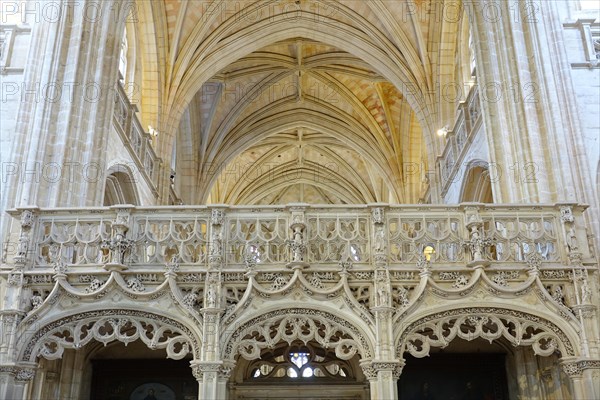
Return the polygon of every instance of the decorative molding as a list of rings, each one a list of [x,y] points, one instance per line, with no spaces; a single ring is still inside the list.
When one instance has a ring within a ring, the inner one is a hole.
[[[564,351],[566,356],[575,356],[575,348],[564,332],[553,323],[541,317],[526,313],[507,309],[488,307],[475,307],[450,310],[429,315],[411,323],[401,334],[396,350],[396,355],[400,358],[405,351],[416,357],[423,357],[429,354],[430,347],[444,347],[457,336],[468,341],[480,337],[489,340],[495,340],[501,337],[505,338],[515,345],[531,345],[536,354],[547,356],[558,350]],[[536,334],[530,334],[526,331],[530,328],[536,329]],[[512,334],[511,323],[517,336]],[[558,343],[563,344],[560,349]]]
[[[367,339],[354,325],[339,317],[320,310],[296,308],[273,311],[254,318],[238,327],[224,346],[223,356],[225,360],[232,360],[238,353],[246,359],[251,360],[260,357],[261,350],[282,341],[290,343],[295,340],[307,341],[314,340],[322,346],[327,348],[331,347],[335,348],[336,356],[344,361],[359,353],[364,358],[372,358],[372,351]],[[269,333],[271,329],[274,333]]]
[[[61,357],[65,348],[79,348],[86,344],[93,339],[106,344],[115,340],[127,343],[140,339],[151,349],[166,349],[168,356],[175,359],[181,359],[191,351],[197,356],[200,351],[200,345],[193,332],[176,320],[144,311],[118,309],[112,310],[108,309],[75,314],[59,319],[44,326],[35,332],[25,347],[20,359],[33,362],[39,356],[49,359],[56,359]],[[135,332],[122,332],[121,328],[126,325]],[[172,336],[161,342],[164,335],[168,330]],[[113,333],[108,333],[106,328],[110,328]],[[103,333],[99,330],[104,326]]]

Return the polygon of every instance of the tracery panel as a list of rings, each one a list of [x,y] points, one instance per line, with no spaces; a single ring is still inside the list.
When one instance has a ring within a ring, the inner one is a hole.
[[[242,214],[232,215],[228,218],[227,241],[227,249],[226,260],[229,265],[236,264],[243,264],[246,256],[251,256],[257,264],[285,264],[288,260],[288,253],[286,242],[288,235],[288,216],[285,214],[274,215],[270,213],[259,213],[261,214],[251,215]]]
[[[336,263],[341,260],[349,260],[355,263],[368,263],[370,259],[370,220],[368,214],[343,213],[332,215],[311,213],[307,215],[308,259],[310,263]]]
[[[131,237],[135,245],[131,254],[131,264],[164,264],[171,261],[175,257],[182,263],[196,265],[206,265],[208,241],[207,236],[208,214],[201,214],[193,217],[188,216],[150,215],[134,215],[133,220]]]
[[[416,263],[419,256],[426,252],[431,263],[457,263],[465,261],[465,253],[462,244],[462,238],[464,234],[462,219],[460,215],[451,216],[445,215],[428,216],[427,214],[417,217],[413,215],[407,216],[403,213],[389,211],[388,216],[390,259],[390,263]]]

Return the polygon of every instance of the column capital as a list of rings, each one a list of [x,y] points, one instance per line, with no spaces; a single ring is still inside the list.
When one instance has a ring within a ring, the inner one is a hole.
[[[16,382],[21,383],[25,383],[32,380],[35,376],[37,365],[36,363],[28,363],[25,365],[0,365],[0,373],[8,374],[13,376]]]
[[[379,372],[391,372],[394,380],[399,379],[405,364],[405,360],[387,361],[373,360],[375,361],[368,361],[360,363],[363,372],[369,381],[373,381],[378,379]]]
[[[582,359],[570,358],[561,359],[561,365],[565,373],[570,377],[580,377],[585,369],[600,369],[600,359]]]
[[[216,375],[214,376],[220,379],[228,380],[234,368],[235,364],[231,362],[217,361],[202,361],[194,360],[190,362],[192,368],[192,372],[194,376],[199,382],[203,381],[205,373],[211,373]]]

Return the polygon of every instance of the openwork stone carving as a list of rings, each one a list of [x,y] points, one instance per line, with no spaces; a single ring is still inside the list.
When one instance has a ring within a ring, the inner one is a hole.
[[[401,285],[397,287],[396,301],[395,304],[398,308],[402,308],[406,307],[410,304],[409,295],[409,290],[405,288],[405,287]]]
[[[32,306],[34,310],[38,308],[42,305],[44,300],[42,296],[40,295],[33,295],[31,298],[31,300]]]
[[[346,321],[338,317],[322,311],[307,309],[286,309],[272,312],[261,316],[249,321],[236,330],[225,347],[224,359],[231,360],[238,354],[248,360],[253,360],[259,357],[263,349],[272,347],[283,341],[289,344],[297,340],[304,342],[314,341],[325,349],[334,348],[336,357],[342,360],[348,360],[359,352],[362,358],[372,358],[372,351],[364,336],[353,326]]]
[[[112,255],[111,262],[117,264],[123,264],[126,257],[133,248],[134,244],[133,240],[126,238],[124,234],[118,233],[110,240],[104,240],[101,245],[101,249],[110,250]]]
[[[430,272],[431,266],[425,255],[421,254],[420,254],[417,259],[416,265],[418,269],[419,269],[421,274],[425,274]]]
[[[180,266],[179,263],[179,258],[176,254],[171,259],[171,260],[166,263],[165,264],[165,271],[169,273],[174,273],[178,272]]]
[[[262,349],[273,346],[281,341],[285,341],[290,344],[295,340],[301,340],[306,343],[311,340],[314,340],[325,348],[333,347],[337,357],[343,360],[347,360],[353,357],[357,353],[359,345],[352,339],[350,335],[345,334],[344,330],[328,321],[319,319],[313,319],[306,316],[291,316],[277,322],[275,321],[270,324],[265,324],[259,327],[252,328],[238,344],[238,350],[241,356],[248,360],[253,360],[259,358]]]
[[[385,210],[381,207],[375,207],[377,208],[373,208],[371,214],[373,223],[376,224],[382,224],[386,221],[384,220],[385,214]]]
[[[498,271],[491,279],[494,283],[500,286],[506,287],[510,285],[508,285],[508,280],[513,279],[517,279],[519,276],[519,271]]]
[[[140,339],[151,349],[166,349],[168,358],[179,359],[185,357],[191,350],[197,358],[200,352],[199,342],[194,334],[189,329],[179,322],[166,317],[146,312],[131,310],[117,310],[93,311],[77,314],[60,319],[42,327],[28,341],[24,351],[20,357],[22,361],[34,362],[37,356],[42,356],[48,359],[57,359],[61,357],[65,349],[76,349],[80,348],[94,339],[106,344],[115,340],[127,343]]]
[[[480,223],[470,223],[468,227],[470,230],[470,240],[463,242],[463,245],[468,248],[471,252],[473,261],[483,261],[483,253],[485,248],[495,243],[493,239],[484,237],[480,230]]]
[[[49,331],[40,342],[35,345],[39,350],[39,355],[50,360],[61,358],[65,349],[79,349],[94,339],[104,344],[117,340],[126,344],[140,339],[151,349],[166,349],[168,358],[181,359],[189,353],[191,342],[183,335],[181,331],[155,321],[134,317],[113,317],[107,316],[94,320],[85,320],[68,323]]]
[[[516,311],[496,308],[482,307],[452,310],[425,317],[410,324],[401,336],[397,349],[397,356],[401,356],[406,350],[412,355],[419,358],[427,356],[431,347],[446,347],[453,339],[457,337],[467,340],[472,340],[479,337],[491,341],[503,337],[514,345],[531,346],[537,355],[548,356],[558,350],[571,356],[575,353],[572,344],[563,332],[551,322],[539,317]]]
[[[244,377],[245,382],[259,383],[261,381],[287,380],[291,377],[300,380],[306,377],[310,381],[318,380],[322,384],[327,384],[328,379],[338,383],[342,381],[353,382],[356,376],[352,363],[347,361],[338,359],[335,355],[333,349],[323,349],[314,342],[304,343],[297,341],[290,345],[283,341],[273,348],[265,349],[260,358],[250,362]]]
[[[460,274],[456,279],[452,286],[453,288],[458,289],[462,288],[468,285],[469,281],[468,277],[462,274]]]
[[[94,277],[91,281],[88,288],[86,288],[86,293],[89,293],[94,292],[98,290],[103,286],[105,282],[104,282],[99,279]]]
[[[19,269],[9,273],[8,278],[8,284],[11,286],[19,286],[23,285],[24,281],[23,271]]]
[[[352,269],[353,265],[351,261],[344,261],[340,260],[338,263],[338,265],[340,273],[341,275],[342,273],[346,274]]]
[[[199,293],[200,289],[198,288],[194,288],[193,290],[183,296],[183,300],[182,301],[183,305],[188,308],[193,309],[200,299],[201,297]]]

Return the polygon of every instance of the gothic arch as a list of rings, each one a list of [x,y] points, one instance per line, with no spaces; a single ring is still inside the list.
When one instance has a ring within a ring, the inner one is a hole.
[[[373,345],[368,334],[347,319],[329,312],[312,308],[283,308],[263,313],[236,324],[236,329],[223,341],[222,348],[223,359],[233,362],[238,355],[248,360],[252,360],[260,357],[261,350],[283,341],[290,343],[296,340],[306,342],[313,340],[325,348],[334,348],[337,357],[343,360],[348,360],[358,353],[362,359],[372,359],[374,355]]]
[[[403,324],[405,328],[396,334],[396,356],[402,359],[404,353],[408,352],[413,356],[419,358],[427,356],[431,347],[445,347],[454,339],[458,337],[469,341],[478,338],[482,338],[491,342],[498,339],[503,338],[515,346],[531,346],[536,354],[548,356],[559,350],[563,357],[573,357],[579,354],[577,334],[556,321],[524,311],[506,308],[479,306],[481,307],[454,308],[432,312],[411,321],[411,318]]]
[[[115,164],[109,168],[107,172],[104,193],[104,206],[110,206],[118,204],[125,204],[140,205],[139,195],[135,183],[135,178],[131,170],[128,166],[121,164]]]
[[[491,182],[489,173],[488,162],[480,160],[473,160],[468,163],[462,182],[460,202],[470,202],[493,203],[493,196]]]
[[[169,317],[144,310],[126,309],[110,309],[106,308],[73,313],[42,323],[35,321],[25,321],[30,323],[34,323],[41,327],[29,335],[25,334],[20,341],[21,345],[16,347],[22,349],[17,359],[21,362],[35,362],[38,357],[43,357],[50,360],[61,358],[65,349],[79,349],[93,340],[103,343],[118,341],[126,344],[139,339],[151,349],[165,349],[169,358],[181,359],[191,352],[196,359],[200,354],[200,341],[193,331],[183,323]]]

